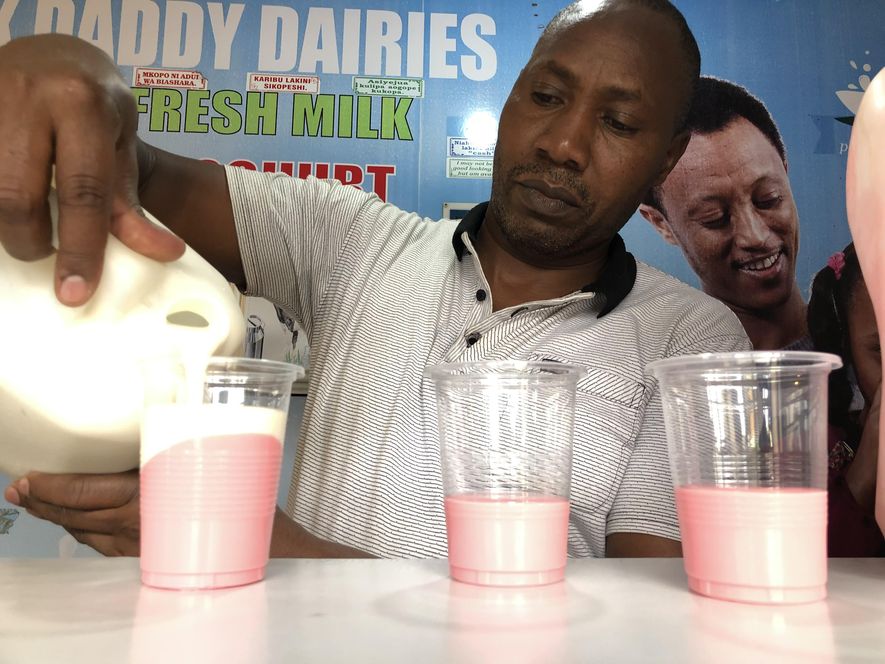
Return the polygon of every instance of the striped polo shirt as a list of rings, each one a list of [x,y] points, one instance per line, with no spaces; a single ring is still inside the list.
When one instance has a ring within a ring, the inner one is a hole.
[[[494,311],[488,283],[472,246],[486,209],[481,205],[460,222],[436,221],[405,212],[373,195],[333,182],[227,168],[228,179],[249,295],[264,297],[290,312],[307,334],[311,350],[310,382],[286,512],[315,535],[385,557],[442,557],[447,554],[435,398],[424,368],[443,362],[486,360],[555,360],[582,365],[588,372],[578,385],[568,550],[571,556],[604,556],[606,535],[616,532],[645,533],[675,539],[679,537],[659,394],[646,364],[673,355],[749,349],[750,344],[736,316],[721,303],[665,274],[635,260],[615,237],[606,268],[597,283],[565,296]]]

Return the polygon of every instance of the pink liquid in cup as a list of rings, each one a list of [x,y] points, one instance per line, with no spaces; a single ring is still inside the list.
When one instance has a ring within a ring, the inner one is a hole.
[[[267,565],[283,448],[280,436],[263,433],[234,433],[225,435],[194,436],[165,447],[143,462],[141,470],[141,561],[142,581],[147,585],[166,588],[215,588],[242,585],[262,580]],[[164,426],[146,430],[142,445],[150,447],[153,432],[160,431],[168,438],[171,421]],[[223,430],[225,418],[221,416],[218,423]]]
[[[567,541],[569,506],[568,499],[553,496],[535,497],[502,497],[472,494],[458,494],[445,497],[445,503],[450,571],[452,578],[459,581],[481,585],[507,586],[541,585],[563,580],[567,556]]]
[[[676,500],[681,530],[684,561],[690,589],[700,594],[721,599],[760,603],[797,603],[814,601],[826,598],[826,548],[827,498],[825,490],[806,488],[725,488],[689,485],[676,488]]]

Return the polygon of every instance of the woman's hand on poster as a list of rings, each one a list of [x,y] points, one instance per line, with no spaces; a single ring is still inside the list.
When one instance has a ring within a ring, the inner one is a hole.
[[[0,87],[3,102],[0,106],[0,243],[13,258],[29,261],[46,257],[54,251],[47,195],[54,174],[59,206],[58,241],[54,288],[60,302],[73,306],[83,304],[92,296],[100,278],[107,236],[110,232],[135,251],[159,260],[175,260],[186,248],[181,240],[144,218],[138,203],[138,139],[136,134],[138,115],[133,94],[110,58],[93,45],[70,36],[53,34],[15,39],[0,48]]]
[[[857,503],[867,512],[872,515],[874,511],[879,447],[880,415],[882,388],[881,382],[871,402],[864,409],[861,416],[861,423],[863,428],[859,445],[855,456],[848,468],[845,477],[846,482]]]
[[[139,505],[139,477],[137,469],[128,472],[96,475],[31,473],[11,484],[6,490],[4,496],[10,502],[25,508],[31,515],[50,521],[63,527],[78,541],[108,556],[139,556],[140,528]]]

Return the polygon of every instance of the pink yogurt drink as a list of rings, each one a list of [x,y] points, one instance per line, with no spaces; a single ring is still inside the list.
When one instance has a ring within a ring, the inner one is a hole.
[[[759,603],[797,603],[815,601],[826,597],[826,551],[827,495],[825,490],[806,488],[727,488],[688,485],[676,488],[676,500],[681,529],[684,562],[690,589],[700,594],[721,599]]]
[[[154,406],[147,411],[142,434],[141,497],[141,561],[142,581],[147,585],[166,588],[214,588],[241,585],[261,580],[267,564],[282,454],[285,413],[269,408],[216,405],[181,406]]]
[[[567,556],[567,541],[569,504],[566,498],[551,496],[496,496],[472,494],[456,494],[445,498],[450,573],[454,580],[481,585],[506,586],[540,585],[563,580]]]

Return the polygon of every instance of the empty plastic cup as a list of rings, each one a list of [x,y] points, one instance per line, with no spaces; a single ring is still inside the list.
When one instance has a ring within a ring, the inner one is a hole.
[[[563,578],[566,563],[574,413],[576,385],[584,370],[578,367],[554,362],[508,362],[447,363],[427,370],[436,387],[450,572],[454,580],[483,585],[515,586],[553,583]]]
[[[146,402],[141,432],[141,571],[143,584],[164,588],[215,588],[242,585],[262,580],[267,565],[292,382],[304,374],[299,366],[265,360],[217,357],[191,366],[183,362],[160,358],[145,367]]]
[[[826,597],[827,455],[827,389],[829,372],[841,366],[839,357],[823,353],[786,351],[709,354],[669,358],[649,364],[660,385],[685,565],[690,589],[700,594],[721,599],[761,603],[801,603]]]

